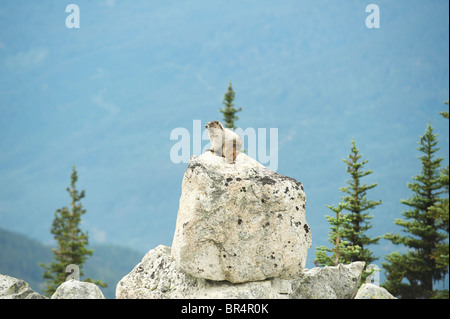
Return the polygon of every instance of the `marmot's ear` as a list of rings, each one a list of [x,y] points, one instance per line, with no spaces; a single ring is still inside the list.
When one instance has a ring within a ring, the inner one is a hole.
[[[218,122],[219,127],[220,127],[223,131],[224,127],[221,122]]]

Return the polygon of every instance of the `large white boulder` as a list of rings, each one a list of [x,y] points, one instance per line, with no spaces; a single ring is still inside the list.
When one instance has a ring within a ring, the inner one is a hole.
[[[217,156],[209,151],[197,157],[192,157],[184,176],[175,232],[172,245],[172,255],[178,267],[184,272],[195,277],[219,281],[226,280],[232,283],[239,283],[263,280],[269,278],[296,278],[305,267],[307,252],[311,245],[311,231],[305,219],[306,199],[302,184],[294,179],[276,173],[266,168],[261,164],[242,153],[237,156],[235,165],[227,163],[224,158]]]

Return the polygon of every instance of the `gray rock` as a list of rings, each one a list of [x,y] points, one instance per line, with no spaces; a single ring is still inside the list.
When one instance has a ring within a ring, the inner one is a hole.
[[[237,284],[233,284],[227,281],[215,281],[198,278],[186,274],[179,269],[171,257],[171,248],[166,246],[161,245],[146,254],[140,263],[135,266],[133,270],[118,283],[116,289],[116,299],[183,299],[187,298],[194,299],[231,299],[240,298],[244,299],[263,298],[288,298],[287,294],[277,292],[283,289],[276,279],[274,283],[270,280],[261,281]]]
[[[46,297],[38,293],[31,289],[29,285],[23,280],[12,277],[5,275],[0,274],[0,299],[47,299]]]
[[[397,299],[384,288],[378,286],[370,283],[364,283],[360,288],[357,293],[355,297],[355,299]]]
[[[274,279],[273,280],[267,279],[267,280],[234,284],[227,281],[221,281],[221,282],[209,280],[205,280],[205,284],[197,291],[192,296],[192,298],[207,299],[289,299],[289,294],[284,292],[286,291],[281,288],[284,288],[280,281],[286,282],[290,287],[290,280]],[[187,296],[184,298],[191,298],[191,296]]]
[[[99,287],[92,283],[80,281],[72,279],[61,284],[52,296],[51,299],[105,299],[105,298]]]
[[[217,156],[209,151],[197,157],[192,157],[184,176],[175,233],[172,245],[172,255],[178,267],[186,273],[195,277],[219,281],[226,280],[233,283],[260,281],[269,278],[279,278],[288,279],[298,277],[305,267],[307,251],[311,246],[311,231],[305,219],[306,199],[302,184],[294,179],[276,173],[266,168],[261,164],[242,153],[237,156],[235,165],[227,163],[224,158]]]
[[[234,284],[227,281],[216,281],[193,277],[181,271],[171,257],[171,248],[161,245],[147,253],[138,265],[116,285],[116,299],[171,299],[175,298],[184,299],[256,299],[267,299],[312,298],[353,298],[362,272],[363,262],[356,263],[334,267],[316,268],[309,270],[304,270],[299,278],[293,279],[286,279],[276,278],[258,281]],[[330,276],[341,278],[340,280],[330,278]],[[322,282],[322,280],[331,280],[332,282]]]
[[[299,279],[293,281],[293,289],[292,298],[297,299],[352,299],[357,292],[358,286],[365,263],[363,262],[354,262],[347,265],[340,264],[337,266],[326,266],[322,268],[314,268],[303,272]]]
[[[161,245],[146,254],[140,263],[136,265],[130,273],[120,280],[116,287],[116,299],[149,299],[182,298],[193,293],[202,285],[204,281],[185,274],[177,268],[170,255],[170,247]]]

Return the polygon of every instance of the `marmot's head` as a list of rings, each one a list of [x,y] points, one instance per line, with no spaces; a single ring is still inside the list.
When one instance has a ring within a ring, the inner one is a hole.
[[[224,128],[222,124],[218,121],[212,121],[208,123],[205,126],[205,128],[209,130],[210,129],[221,129],[223,130]]]

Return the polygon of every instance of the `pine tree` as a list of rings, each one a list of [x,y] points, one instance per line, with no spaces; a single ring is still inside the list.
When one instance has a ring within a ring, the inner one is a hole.
[[[235,97],[235,93],[233,90],[231,81],[230,81],[228,89],[224,96],[224,99],[223,103],[225,106],[224,110],[220,109],[218,110],[223,114],[224,118],[225,127],[232,129],[236,129],[235,122],[239,119],[236,115],[236,113],[241,111],[242,109],[243,108],[236,109],[233,102]]]
[[[439,113],[445,118],[449,119],[449,113],[448,111],[444,111]],[[445,101],[447,102],[444,102],[444,104],[449,105],[449,101]]]
[[[373,256],[373,252],[366,247],[369,245],[377,244],[381,237],[373,238],[366,233],[372,226],[369,220],[374,217],[367,211],[374,208],[382,203],[382,201],[373,201],[366,198],[367,191],[377,186],[377,182],[369,185],[361,184],[360,179],[374,172],[370,170],[363,170],[364,165],[369,161],[367,160],[359,162],[362,156],[356,146],[354,140],[352,140],[351,152],[347,159],[342,160],[347,164],[347,172],[352,176],[347,182],[348,186],[339,189],[343,192],[347,194],[342,197],[343,202],[347,204],[344,209],[348,211],[348,219],[344,222],[343,226],[346,230],[343,239],[348,241],[350,245],[360,247],[358,254],[352,256],[351,261],[364,261],[367,266],[377,259]],[[363,279],[369,275],[369,273],[363,273]]]
[[[431,218],[435,219],[436,227],[441,230],[448,239],[449,235],[449,200],[448,195],[439,199],[437,203],[428,209]],[[443,241],[436,244],[436,248],[432,254],[431,258],[435,260],[437,269],[438,268],[444,273],[448,274],[449,268],[449,245],[448,241]],[[448,166],[441,170],[440,181],[444,189],[445,194],[449,194],[449,166]],[[438,298],[449,299],[449,293],[448,288],[444,290],[440,291],[435,290],[434,293],[433,298]],[[446,280],[444,276],[442,280]]]
[[[444,191],[445,197],[441,197],[436,204],[429,208],[430,216],[435,219],[436,226],[444,232],[448,239],[449,233],[449,196],[448,198],[449,190],[449,166],[446,167],[440,170],[440,181]],[[435,259],[437,267],[448,272],[449,266],[449,243],[447,241],[436,244],[436,249],[432,257]],[[444,290],[442,291],[436,291],[435,298],[440,298],[449,299],[449,290]],[[449,119],[449,112],[442,112],[440,113],[444,118]],[[448,100],[445,104],[449,104]]]
[[[326,205],[327,207],[335,213],[335,217],[327,215],[325,215],[330,225],[329,242],[333,245],[331,249],[325,246],[321,246],[316,248],[314,263],[318,266],[336,266],[340,263],[345,264],[351,263],[353,256],[358,255],[360,247],[351,245],[346,241],[342,240],[345,230],[343,227],[343,223],[350,222],[349,216],[341,214],[341,212],[348,204],[339,203],[338,207]],[[328,253],[333,253],[329,257]]]
[[[435,158],[435,153],[440,149],[436,147],[438,142],[437,137],[429,123],[425,133],[420,139],[418,150],[425,155],[419,157],[422,164],[422,170],[420,174],[413,177],[414,182],[406,184],[413,193],[413,197],[400,202],[410,208],[402,213],[406,220],[396,219],[394,223],[404,228],[405,235],[395,234],[386,234],[384,237],[396,245],[405,245],[409,250],[403,254],[395,252],[386,256],[387,263],[382,264],[386,271],[386,282],[382,285],[393,294],[401,298],[432,298],[435,294],[433,290],[433,282],[443,279],[448,271],[448,267],[442,268],[435,257],[440,254],[440,250],[448,236],[448,225],[446,234],[442,231],[442,227],[437,220],[432,208],[439,204],[443,186],[439,168],[443,158]]]
[[[43,275],[43,279],[48,279],[44,291],[49,297],[55,292],[59,285],[65,281],[70,274],[68,269],[75,270],[79,270],[78,276],[83,276],[82,267],[88,256],[92,256],[93,251],[86,248],[88,244],[88,234],[83,232],[79,226],[82,217],[86,212],[80,201],[85,195],[85,191],[78,192],[76,188],[76,183],[78,179],[76,170],[74,165],[71,177],[71,188],[66,188],[72,199],[70,209],[66,207],[56,210],[51,230],[57,243],[57,248],[52,249],[54,257],[54,261],[47,265],[41,264],[46,270]],[[105,283],[88,278],[84,281],[92,282],[102,287],[106,287]]]

